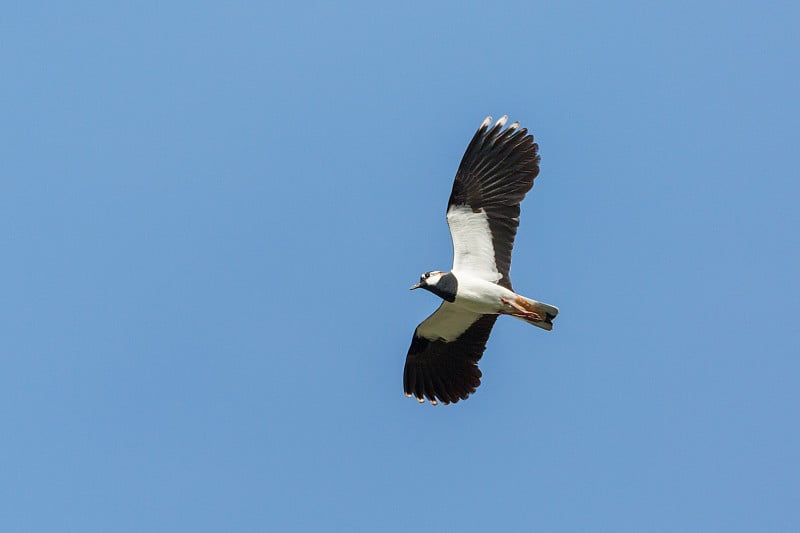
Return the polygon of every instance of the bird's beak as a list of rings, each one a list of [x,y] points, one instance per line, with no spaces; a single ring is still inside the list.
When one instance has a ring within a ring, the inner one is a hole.
[[[422,283],[420,282],[416,284],[412,286],[411,286],[409,290],[413,290],[421,287],[422,285]]]

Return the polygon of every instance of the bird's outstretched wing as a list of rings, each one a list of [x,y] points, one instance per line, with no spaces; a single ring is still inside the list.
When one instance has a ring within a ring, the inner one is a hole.
[[[485,349],[486,343],[498,315],[483,315],[459,308],[447,302],[443,302],[439,308],[416,328],[408,353],[404,370],[404,391],[408,397],[414,396],[422,403],[426,397],[433,405],[439,402],[444,404],[455,403],[462,399],[466,399],[480,384],[481,372],[477,365]]]
[[[488,116],[476,132],[463,157],[457,172],[448,204],[447,217],[453,242],[454,254],[453,270],[467,272],[511,289],[509,274],[513,244],[519,223],[520,203],[531,188],[539,170],[538,146],[531,135],[516,122],[503,129],[508,117],[503,116],[492,127],[492,118]]]

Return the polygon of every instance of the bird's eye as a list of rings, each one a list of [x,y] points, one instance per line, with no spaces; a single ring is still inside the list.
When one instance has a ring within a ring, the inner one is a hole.
[[[425,273],[424,276],[425,279],[428,279],[430,277],[430,273]]]

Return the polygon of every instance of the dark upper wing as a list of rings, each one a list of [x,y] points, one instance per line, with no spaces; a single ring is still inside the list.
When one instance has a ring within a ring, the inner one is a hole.
[[[440,401],[445,404],[457,402],[468,397],[480,384],[481,372],[477,365],[485,349],[486,343],[498,315],[482,315],[458,308],[445,301],[435,312],[418,326],[414,333],[407,357],[404,370],[404,391],[407,396],[414,396],[422,403],[426,397],[433,405]]]
[[[448,205],[447,215],[454,246],[454,259],[453,270],[468,271],[482,278],[511,289],[509,274],[513,244],[519,222],[520,203],[532,186],[539,169],[538,146],[531,135],[516,122],[503,130],[507,117],[504,116],[491,127],[492,118],[488,117],[476,132],[463,157],[456,175]]]

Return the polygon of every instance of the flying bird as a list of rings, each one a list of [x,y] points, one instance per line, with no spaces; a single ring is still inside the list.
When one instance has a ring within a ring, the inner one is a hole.
[[[432,405],[454,403],[466,398],[478,388],[482,374],[477,364],[482,356],[492,328],[499,315],[509,315],[548,331],[552,329],[558,308],[514,293],[509,276],[512,248],[519,223],[520,205],[539,172],[538,144],[517,121],[505,128],[507,115],[492,124],[492,116],[485,119],[468,145],[456,174],[446,213],[453,243],[454,259],[450,273],[436,270],[424,273],[411,289],[424,288],[443,299],[439,308],[416,328],[406,359],[403,381],[405,394],[423,403],[427,399]]]

